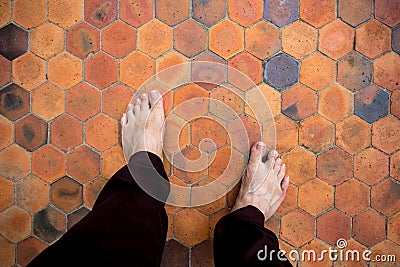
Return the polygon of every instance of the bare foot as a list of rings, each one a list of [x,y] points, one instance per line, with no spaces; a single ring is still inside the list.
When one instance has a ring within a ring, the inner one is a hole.
[[[266,148],[265,144],[261,142],[257,142],[252,147],[249,161],[244,175],[239,193],[232,211],[251,205],[259,209],[264,215],[267,221],[275,212],[279,207],[285,197],[286,191],[289,185],[289,176],[285,175],[286,167],[278,157],[278,153],[273,150],[269,152],[267,162],[262,161]]]
[[[162,96],[157,90],[152,90],[149,95],[145,94],[138,98],[135,105],[131,104],[128,105],[127,113],[124,113],[121,119],[122,131],[122,146],[126,160],[129,160],[130,157],[137,152],[142,151],[146,151],[151,152],[157,155],[162,159],[163,136],[164,124],[164,114]]]

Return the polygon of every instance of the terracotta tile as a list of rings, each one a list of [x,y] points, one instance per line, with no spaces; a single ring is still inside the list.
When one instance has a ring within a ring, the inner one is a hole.
[[[368,186],[367,186],[360,182],[355,179],[351,179],[347,181],[336,187],[335,198],[335,207],[342,211],[349,216],[353,216],[358,213],[368,208],[369,204],[369,200],[370,192]]]
[[[189,120],[198,116],[204,115],[208,110],[208,93],[202,88],[195,84],[189,84],[174,92],[174,105],[175,109],[174,112],[179,115],[184,119]]]
[[[14,121],[19,118],[25,115],[29,112],[30,107],[29,106],[30,98],[29,93],[22,88],[15,84],[12,84],[0,90],[0,114],[1,114],[9,119]]]
[[[333,124],[322,117],[318,115],[316,115],[300,123],[299,134],[299,143],[310,150],[316,153],[319,153],[326,149],[330,147],[334,144],[335,135],[334,126]]]
[[[254,119],[246,115],[242,115],[237,118],[228,124],[228,136],[230,141],[230,145],[235,148],[239,151],[243,153],[247,153],[250,149],[251,145],[256,142],[261,141],[261,136],[262,126],[259,122]]]
[[[28,46],[28,33],[24,30],[14,24],[8,24],[7,26],[0,29],[0,54],[6,58],[11,61],[18,57],[27,52]]]
[[[10,206],[14,204],[14,186],[11,182],[0,176],[0,200],[0,212],[4,210]]]
[[[400,197],[399,199],[400,191],[400,185],[389,178],[372,187],[371,194],[371,207],[387,216],[393,215],[399,211]]]
[[[195,208],[202,213],[207,216],[209,216],[221,210],[226,208],[227,204],[226,197],[226,186],[220,183],[215,181],[212,177],[206,177],[206,178],[197,183],[192,187],[191,198],[191,205],[196,206]],[[214,183],[208,188],[204,187],[211,183]]]
[[[305,253],[312,251],[313,251],[318,255],[322,255],[324,252],[329,250],[329,248],[327,244],[322,242],[317,239],[315,239],[310,242],[309,242],[299,250],[299,254],[302,255],[308,255]],[[306,260],[302,261],[299,261],[298,266],[299,267],[322,267],[329,266],[333,263],[332,262],[328,257],[323,257],[323,260],[318,260],[317,257],[310,256],[310,260],[308,260],[308,256],[304,256]]]
[[[103,28],[107,25],[114,21],[117,17],[117,0],[100,0],[102,1],[94,0],[84,0],[84,7],[85,21],[99,28]]]
[[[0,15],[0,27],[4,26],[6,24],[10,21],[11,17],[11,2],[7,0],[1,0],[0,3],[0,8],[3,12]]]
[[[372,131],[372,145],[389,154],[394,152],[400,145],[400,137],[397,133],[400,126],[400,121],[391,116],[387,116],[387,117],[378,121],[373,124]]]
[[[397,213],[388,219],[387,227],[388,231],[387,233],[388,239],[393,241],[397,243],[398,244],[400,244],[400,213]]]
[[[353,95],[349,91],[337,84],[335,84],[322,91],[319,95],[318,112],[327,118],[331,121],[335,123],[353,114]]]
[[[51,185],[51,194],[52,204],[64,211],[65,213],[69,213],[75,209],[83,204],[82,191],[82,185],[81,185],[72,179],[67,176],[65,176]]]
[[[296,147],[296,148],[287,153],[282,156],[282,161],[286,163],[287,169],[287,173],[290,177],[290,181],[295,185],[299,185],[305,182],[314,178],[315,177],[316,159],[314,155],[307,150],[301,147]]]
[[[29,153],[25,150],[14,144],[0,152],[0,175],[11,180],[11,181],[15,182],[28,175],[31,171],[30,162],[31,161]]]
[[[102,31],[102,50],[105,51],[118,58],[122,58],[123,57],[132,51],[136,49],[136,30],[128,25],[119,21],[117,21]]]
[[[318,156],[317,172],[317,176],[322,180],[326,182],[331,185],[338,185],[343,182],[350,179],[352,175],[352,158],[347,154],[341,150],[337,148],[333,148],[322,154]]]
[[[314,238],[315,225],[315,221],[313,217],[309,214],[301,210],[297,209],[286,215],[281,218],[281,225],[280,236],[282,239],[295,246],[300,246],[310,241]]]
[[[254,88],[246,92],[246,101],[245,112],[250,115],[254,117],[259,121],[265,121],[281,113],[281,97],[280,93],[275,90],[270,86],[264,83],[262,83]],[[268,104],[268,108],[264,107]],[[210,95],[214,94],[212,92]]]
[[[103,112],[118,120],[121,119],[122,114],[126,111],[126,107],[131,100],[134,95],[134,91],[127,87],[121,84],[116,84],[118,85],[113,86],[102,93],[102,108]]]
[[[172,50],[156,60],[156,77],[157,81],[163,84],[168,88],[176,88],[182,85],[186,84],[191,81],[190,75],[191,73],[189,60],[179,53]]]
[[[109,86],[114,83],[118,80],[118,62],[113,58],[104,53],[101,52],[90,58],[85,61],[85,80],[89,82],[98,88],[103,89]]]
[[[190,125],[185,121],[176,115],[175,114],[171,114],[167,116],[165,123],[164,146],[165,151],[169,153],[174,154],[190,144],[190,138],[191,134],[190,129]]]
[[[13,82],[30,91],[31,90],[40,85],[46,81],[46,63],[41,59],[30,52],[28,52],[18,58],[12,62],[12,68]]]
[[[118,143],[118,123],[114,120],[103,114],[101,114],[91,119],[86,123],[86,142],[95,148],[100,151],[104,151],[110,148],[114,145]]]
[[[355,109],[354,113],[364,120],[368,122],[368,123],[372,123],[384,117],[388,114],[389,106],[389,94],[385,91],[381,89],[374,85],[371,85],[367,87],[356,93],[354,101]]]
[[[400,120],[400,90],[393,91],[390,97],[390,113],[399,118]]]
[[[17,263],[22,266],[26,266],[38,255],[46,248],[47,248],[47,245],[41,241],[34,237],[29,237],[29,238],[18,244],[17,251]]]
[[[327,210],[331,208],[333,204],[333,187],[324,182],[317,178],[316,178],[304,184],[299,187],[299,195],[298,199],[299,199],[298,203],[299,207],[311,214],[311,215],[316,216]]]
[[[66,155],[51,145],[49,144],[32,153],[32,173],[43,179],[48,182],[52,182],[66,174]]]
[[[170,194],[167,200],[166,210],[167,214],[172,215],[174,215],[192,204],[190,204],[191,198],[191,192],[190,185],[174,175],[170,175],[169,178],[171,186]],[[165,165],[165,160],[164,163]]]
[[[400,54],[400,26],[395,26],[397,27],[392,28],[392,50],[398,54]]]
[[[0,87],[1,87],[11,82],[11,61],[0,55]]]
[[[253,87],[258,84],[262,81],[262,61],[250,54],[246,52],[240,54],[235,56],[228,61],[228,82],[236,87],[241,90],[245,91]]]
[[[244,33],[243,29],[228,20],[224,20],[211,28],[209,32],[209,49],[219,55],[225,59],[227,59],[233,56],[238,53],[244,49]]]
[[[371,61],[362,56],[356,52],[353,52],[348,55],[338,62],[338,68],[337,79],[338,83],[352,91],[357,91],[367,86],[372,82],[373,74],[373,66]]]
[[[0,116],[0,149],[7,147],[9,145],[14,142],[14,127],[11,121],[10,121],[6,118],[2,116]]]
[[[323,55],[319,53],[315,53],[306,59],[302,61],[302,64],[300,70],[300,82],[310,87],[315,90],[320,90],[326,87],[334,81],[335,77],[335,68],[336,70],[335,62]]]
[[[82,20],[82,15],[83,11],[82,6],[82,0],[48,0],[48,16],[49,20],[57,25],[61,26],[62,28],[67,29],[71,26]]]
[[[237,117],[238,115],[243,114],[245,103],[243,95],[233,89],[233,87],[225,86],[220,86],[210,93],[210,112],[224,120],[228,121]],[[250,100],[254,107],[254,109],[257,104]]]
[[[48,205],[48,207],[38,212],[33,215],[33,221],[32,228],[34,235],[48,244],[49,244],[58,239],[65,233],[66,229],[66,216],[54,208]]]
[[[227,80],[227,72],[225,67],[226,61],[217,55],[210,51],[207,51],[202,53],[198,56],[192,61],[192,81],[199,85],[205,89],[210,90],[220,85]]]
[[[179,266],[183,263],[188,263],[189,261],[189,249],[174,239],[170,239],[172,240],[167,241],[165,245],[163,256],[161,263],[161,267],[175,266]]]
[[[230,185],[237,182],[243,174],[245,163],[243,155],[228,146],[225,146],[217,151],[215,157],[214,161],[212,161],[212,156],[210,156],[210,160],[211,164],[208,170],[211,177],[215,179],[220,183],[224,185]]]
[[[90,54],[98,52],[100,48],[100,31],[85,22],[81,22],[68,30],[66,36],[66,49],[73,54],[80,58],[84,59]]]
[[[80,83],[82,84],[77,85],[71,89],[66,93],[66,111],[70,114],[74,116],[82,121],[85,121],[100,112],[100,93],[95,89],[91,86],[85,83]]]
[[[12,242],[18,242],[22,240],[31,234],[31,216],[27,212],[16,206],[13,206],[0,213],[0,231],[1,235]]]
[[[37,149],[47,143],[47,135],[48,127],[47,123],[32,114],[19,121],[15,124],[15,142],[23,147],[29,151],[33,151]]]
[[[126,165],[126,161],[124,157],[123,151],[121,145],[118,145],[102,153],[101,157],[102,167],[102,173],[105,177],[110,178],[121,168],[125,165]]]
[[[385,230],[385,219],[378,214],[378,213],[370,209],[358,215],[353,218],[353,232],[352,237],[358,241],[362,244],[366,246],[370,246],[376,244],[385,239],[386,235]]]
[[[64,31],[60,28],[51,23],[46,22],[38,27],[31,31],[30,36],[30,48],[32,52],[41,57],[47,60],[61,52],[64,48]]]
[[[400,181],[400,152],[398,152],[394,154],[390,157],[390,176],[394,178],[399,181]]]
[[[286,196],[281,205],[276,212],[277,217],[278,216],[282,216],[296,209],[297,207],[297,186],[293,185],[294,184],[289,184],[289,186],[286,192]]]
[[[120,81],[135,89],[139,89],[143,84],[146,81],[154,75],[155,69],[154,62],[152,59],[138,51],[135,51],[127,57],[120,61]]]
[[[153,18],[153,1],[149,0],[141,0],[137,1],[127,0],[120,0],[120,18],[124,21],[133,26],[137,28]]]
[[[337,245],[335,248],[342,252],[338,252],[340,253],[345,252],[350,250],[359,251],[359,252],[368,250],[366,249],[368,248],[364,246],[358,242],[353,239],[351,239],[347,241],[347,245],[346,247],[342,249],[338,249]],[[335,267],[343,267],[347,266],[356,267],[362,267],[367,265],[367,261],[363,259],[360,257],[361,258],[357,261],[358,260],[352,261],[335,261],[334,264]]]
[[[339,0],[338,3],[338,17],[339,17],[346,22],[353,26],[353,27],[358,25],[367,20],[371,17],[372,11],[372,1],[370,0],[357,0],[353,1]]]
[[[50,139],[51,143],[59,148],[64,151],[67,152],[82,143],[83,138],[82,135],[82,123],[77,120],[69,115],[66,114],[61,116],[51,123],[50,134]]]
[[[280,219],[275,215],[271,216],[265,223],[264,221],[264,227],[272,231],[277,237],[279,234],[279,227]]]
[[[300,0],[300,18],[307,22],[316,28],[320,28],[329,22],[335,19],[336,5],[336,1],[332,0],[321,1],[313,0]]]
[[[393,92],[394,91],[400,89],[400,78],[398,74],[400,70],[400,56],[392,52],[387,54],[384,56],[378,59],[374,62],[374,82],[379,85]]]
[[[46,121],[50,121],[64,112],[64,107],[65,103],[64,98],[64,93],[60,90],[50,83],[46,83],[38,88],[32,92],[32,98],[31,102],[32,112],[34,113]]]
[[[316,94],[311,90],[301,84],[297,84],[286,90],[282,94],[282,113],[286,115],[292,119],[297,121],[305,119],[310,116],[316,113]]]
[[[310,54],[316,50],[317,46],[317,30],[305,23],[301,21],[297,21],[285,27],[282,31],[282,50],[288,54],[291,55],[297,59],[302,59]]]
[[[260,21],[245,30],[245,39],[246,49],[248,52],[262,60],[270,57],[280,50],[280,32],[276,27],[269,23],[264,21]]]
[[[192,144],[208,152],[211,152],[211,148],[213,147],[212,142],[214,143],[217,149],[226,144],[227,140],[226,137],[227,133],[223,124],[217,120],[209,118],[200,118],[191,124],[192,134]],[[199,144],[202,143],[202,145]]]
[[[183,54],[188,57],[193,57],[206,49],[207,45],[207,32],[196,22],[192,20],[188,20],[183,23],[177,26],[174,30],[174,48]]]
[[[380,56],[386,52],[390,50],[391,34],[390,29],[376,20],[371,20],[356,30],[356,42],[355,49],[370,59],[374,59]]]
[[[170,26],[173,26],[183,21],[188,18],[189,14],[189,1],[187,0],[181,0],[170,2],[172,1],[164,0],[160,0],[156,2],[155,13],[157,18]]]
[[[229,18],[242,26],[246,27],[253,23],[262,18],[263,14],[263,1],[261,0],[251,1],[253,2],[245,1],[240,1],[228,0],[228,14]]]
[[[334,209],[324,214],[317,219],[317,237],[326,242],[332,245],[335,245],[338,239],[342,238],[346,240],[350,238],[351,224],[351,218],[340,212]]]
[[[68,174],[82,183],[86,182],[96,177],[100,174],[100,156],[88,147],[86,146],[82,146],[77,149],[73,151],[68,154]]]
[[[92,209],[97,198],[102,190],[106,184],[108,180],[108,179],[103,176],[101,176],[89,182],[87,182],[84,186],[83,196],[85,204],[88,208]]]
[[[0,237],[0,245],[2,249],[0,252],[0,264],[3,266],[14,266],[15,260],[16,260],[15,245],[2,237]]]
[[[298,78],[299,70],[298,62],[294,60],[290,57],[283,53],[282,53],[268,60],[265,64],[264,77],[265,81],[277,90],[281,90],[298,82]]]
[[[400,251],[399,246],[388,240],[384,240],[384,241],[378,244],[371,248],[372,255],[375,255],[371,257],[373,258],[377,255],[399,255]],[[371,262],[370,266],[373,267],[382,266],[382,262]],[[395,266],[397,262],[393,262],[393,259],[392,262],[386,264],[389,266]]]
[[[370,145],[370,125],[356,116],[352,115],[336,125],[336,145],[351,154],[355,154],[364,148]]]
[[[141,51],[154,58],[159,56],[172,48],[172,29],[165,24],[157,20],[152,20],[147,23],[138,30],[137,48]],[[152,45],[156,43],[158,45]]]
[[[270,134],[274,132],[269,133],[269,128],[264,125],[263,132],[263,138],[267,145],[269,141],[264,139],[270,138],[269,139],[276,138],[276,149],[279,153],[283,153],[289,150],[294,147],[298,144],[298,125],[294,122],[288,119],[284,116],[280,115],[275,118],[274,121],[276,129],[276,136],[270,137]]]
[[[207,175],[207,168],[208,160],[208,156],[205,154],[202,155],[202,152],[198,148],[193,146],[194,145],[189,145],[182,150],[181,153],[174,155],[173,162],[174,162],[173,171],[174,175],[179,179],[187,184],[192,184],[200,180]]]
[[[73,212],[67,216],[67,230],[71,229],[71,228],[86,216],[90,211],[90,210],[85,207],[81,207],[81,208]]]
[[[210,267],[214,266],[213,245],[213,241],[211,240],[207,240],[197,245],[191,249],[191,267]]]
[[[282,2],[277,2],[272,0],[264,1],[264,18],[270,21],[279,27],[282,27],[298,19],[299,15],[299,1],[293,0]]]
[[[221,218],[230,213],[228,209],[224,209],[210,216],[209,221],[209,234],[212,239],[214,236],[214,230],[217,223]]]
[[[198,211],[195,209],[190,208],[176,215],[174,219],[174,236],[185,244],[189,246],[193,246],[208,238],[208,219]]]
[[[16,202],[22,207],[30,211],[30,212],[35,213],[42,209],[49,204],[50,199],[49,194],[50,187],[48,183],[40,179],[32,175],[19,182],[16,186]]]
[[[192,0],[192,17],[196,20],[208,27],[211,27],[226,16],[226,1],[222,0],[211,0],[207,1],[197,0]]]
[[[342,57],[353,50],[354,36],[354,31],[351,27],[344,23],[339,20],[334,20],[322,28],[319,33],[319,45],[318,47],[321,52],[327,55],[331,58],[336,60]]]
[[[293,251],[291,250],[297,251],[296,248],[288,244],[280,239],[278,239],[280,249],[283,250],[285,250],[286,252]],[[290,263],[291,263],[293,267],[294,266],[297,264],[295,260],[296,259],[292,259],[289,257],[288,259]]]
[[[37,26],[46,20],[46,0],[39,0],[34,2],[27,0],[14,0],[13,19],[14,21],[22,26],[27,29],[36,27]]]
[[[386,0],[384,1],[378,1],[375,5],[375,18],[389,26],[393,27],[400,23],[400,17],[397,11],[400,9],[400,4],[398,1],[394,0]]]
[[[78,58],[67,53],[63,52],[50,60],[48,64],[48,80],[62,89],[66,90],[82,81],[82,62]]]

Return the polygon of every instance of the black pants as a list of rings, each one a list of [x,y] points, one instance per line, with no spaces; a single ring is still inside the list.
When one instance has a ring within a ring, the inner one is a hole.
[[[168,220],[163,201],[156,200],[143,191],[135,182],[127,166],[118,171],[108,182],[97,199],[91,212],[73,227],[60,239],[37,256],[28,266],[160,266],[167,233]],[[272,262],[268,259],[261,261],[257,259],[257,253],[266,246],[277,251],[279,247],[277,238],[274,233],[263,227],[264,217],[259,210],[252,206],[248,206],[223,217],[216,225],[214,239],[214,257],[216,266],[291,266],[288,261],[279,261],[275,253]],[[134,177],[146,181],[151,185],[153,179],[157,179],[158,174],[168,180],[161,160],[154,153],[140,152],[132,156],[129,162]],[[159,188],[161,195],[168,196],[169,188]]]

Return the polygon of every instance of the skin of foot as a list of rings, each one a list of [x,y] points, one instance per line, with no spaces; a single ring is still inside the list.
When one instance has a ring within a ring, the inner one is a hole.
[[[247,166],[242,181],[241,187],[235,204],[233,207],[231,212],[246,206],[251,205],[259,209],[264,215],[266,221],[274,214],[281,204],[285,196],[289,183],[289,176],[286,175],[286,167],[278,156],[278,152],[273,150],[268,153],[268,159],[264,162],[262,160],[266,150],[266,145],[262,142],[257,142],[252,146],[248,165]]]
[[[122,145],[125,158],[128,162],[132,155],[140,151],[146,151],[154,153],[162,159],[163,140],[164,128],[164,118],[163,101],[162,96],[156,89],[147,94],[143,94],[137,99],[135,104],[129,104],[126,113],[123,114],[121,119],[122,135]]]

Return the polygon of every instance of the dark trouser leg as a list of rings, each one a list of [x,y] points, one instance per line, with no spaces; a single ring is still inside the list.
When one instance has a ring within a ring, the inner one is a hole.
[[[118,171],[108,182],[100,194],[91,212],[71,229],[59,240],[45,250],[31,262],[29,266],[159,266],[161,261],[167,232],[168,220],[164,207],[164,203],[153,198],[143,191],[134,180],[126,165]],[[159,179],[159,175],[168,180],[161,160],[155,154],[144,152],[139,152],[131,157],[129,165],[134,177],[152,183],[155,179]],[[159,188],[166,198],[169,192],[169,187]]]
[[[231,213],[223,217],[216,225],[214,236],[214,259],[216,267],[225,266],[292,266],[289,261],[279,261],[277,253],[279,246],[278,239],[274,233],[264,227],[264,215],[256,208],[252,206],[247,206]],[[265,246],[267,246],[267,252],[274,250],[272,261],[268,254],[265,260],[258,260],[257,253],[262,259],[265,255]],[[259,253],[260,249],[264,251]],[[282,255],[279,256],[283,259]]]

